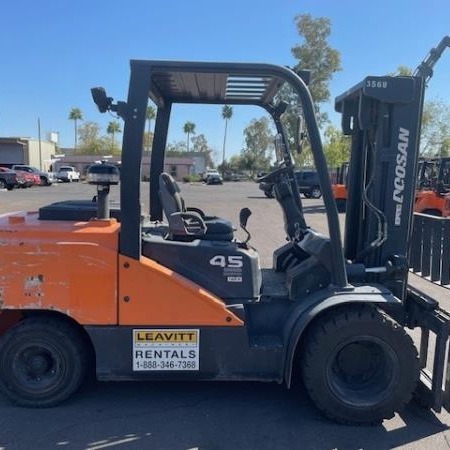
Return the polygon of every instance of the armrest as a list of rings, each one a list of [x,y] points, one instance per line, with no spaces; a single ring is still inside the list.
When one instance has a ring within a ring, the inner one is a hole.
[[[195,236],[203,236],[206,232],[206,227],[205,223],[199,213],[193,212],[177,212],[171,214],[168,219],[169,223],[169,230],[172,235],[181,236],[186,236],[190,235]]]
[[[195,212],[199,214],[202,218],[205,221],[218,219],[218,217],[216,216],[207,216],[201,209],[194,207],[190,207],[186,208],[187,213],[188,212]]]
[[[205,219],[205,215],[203,211],[201,209],[194,207],[187,207],[186,210],[188,212],[194,212],[200,215],[202,219]]]

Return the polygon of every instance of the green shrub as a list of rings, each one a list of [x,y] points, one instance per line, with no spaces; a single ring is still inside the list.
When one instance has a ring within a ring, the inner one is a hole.
[[[188,175],[183,177],[183,182],[188,183],[193,182],[197,182],[202,181],[200,175]]]

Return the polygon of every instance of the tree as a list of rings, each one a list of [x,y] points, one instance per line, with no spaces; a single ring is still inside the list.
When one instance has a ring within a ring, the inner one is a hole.
[[[321,128],[328,120],[327,114],[320,112],[321,104],[330,101],[329,83],[334,73],[341,70],[340,52],[329,45],[328,40],[331,33],[331,19],[321,17],[314,19],[310,14],[303,14],[295,16],[295,23],[298,33],[303,39],[303,43],[295,45],[291,50],[293,55],[298,61],[293,70],[298,74],[303,70],[311,70],[311,75],[308,87],[315,105],[318,124]],[[301,107],[297,94],[293,92],[291,87],[286,83],[282,88],[278,97],[288,103],[288,108],[282,119],[291,147],[293,147],[294,137],[296,132],[298,115],[302,114]],[[307,155],[302,157],[308,159]],[[309,147],[305,143],[305,148]]]
[[[150,136],[152,136],[151,129],[151,121],[155,119],[156,117],[156,111],[154,107],[152,106],[148,106],[146,112],[146,119],[148,123],[147,136],[148,136],[147,143],[147,150],[150,151],[150,144],[153,140],[152,138],[150,141]]]
[[[143,141],[143,150],[145,150],[150,151],[148,150],[152,148],[152,146],[154,135],[151,131],[150,133],[146,131],[144,132]]]
[[[121,131],[120,125],[119,123],[115,121],[110,121],[107,128],[107,133],[112,135],[111,149],[114,150],[116,146],[115,141],[115,133],[120,133]]]
[[[387,75],[394,76],[412,76],[413,72],[413,71],[410,67],[402,65],[399,65],[394,73],[390,73]]]
[[[232,118],[233,113],[233,109],[232,106],[228,105],[224,105],[222,109],[222,117],[225,121],[225,127],[223,145],[222,160],[222,164],[224,167],[225,159],[226,140],[227,132],[227,126],[228,120]],[[224,171],[222,171],[222,176],[224,175]]]
[[[270,128],[268,117],[263,117],[259,119],[253,119],[249,126],[245,128],[244,133],[246,146],[242,153],[244,169],[254,173],[258,171],[267,170],[270,166],[270,161],[273,150],[273,141],[274,137]]]
[[[214,167],[214,164],[212,158],[212,150],[209,146],[206,138],[204,134],[199,134],[199,135],[192,138],[193,147],[193,151],[196,152],[204,154],[206,167]]]
[[[79,120],[83,120],[83,116],[82,111],[78,108],[72,108],[69,114],[69,120],[74,120],[74,133],[75,137],[74,142],[74,146],[75,150],[77,149],[77,145],[78,127],[78,122]]]
[[[192,122],[189,121],[184,124],[183,130],[187,135],[187,151],[189,151],[189,146],[190,134],[195,134],[195,124]]]
[[[450,155],[450,108],[440,100],[427,101],[424,105],[422,120],[421,135],[421,156],[433,156],[444,157]]]
[[[338,50],[331,48],[327,40],[331,32],[331,23],[330,19],[321,17],[313,19],[310,14],[302,14],[296,16],[295,20],[298,33],[303,37],[305,42],[292,48],[292,53],[295,58],[299,60],[294,69],[297,73],[301,70],[311,70],[311,77],[309,85],[309,90],[319,112],[319,103],[328,102],[330,98],[329,83],[334,73],[341,70],[340,55]]]
[[[78,130],[80,143],[79,150],[80,154],[99,155],[103,155],[108,153],[110,146],[107,139],[100,136],[100,127],[98,123],[89,121],[83,124]]]
[[[186,143],[183,141],[174,141],[174,142],[167,144],[166,149],[165,155],[168,157],[181,157],[186,151]]]
[[[324,151],[327,162],[328,167],[333,168],[340,167],[344,162],[349,161],[350,155],[350,137],[345,135],[338,129],[330,125],[325,131],[324,136],[325,138]]]

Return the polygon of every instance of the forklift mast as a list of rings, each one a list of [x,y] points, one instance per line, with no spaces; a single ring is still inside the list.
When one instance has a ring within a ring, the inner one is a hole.
[[[450,46],[450,37],[446,36],[426,57],[410,77],[374,76],[368,77],[348,91],[336,98],[335,109],[342,114],[342,127],[344,134],[352,136],[348,183],[348,200],[344,244],[344,256],[352,262],[364,264],[369,281],[382,283],[400,299],[405,300],[408,269],[408,257],[411,235],[419,152],[420,133],[425,89],[427,83],[433,74],[433,68],[445,49]]]
[[[445,36],[436,47],[431,49],[429,53],[416,69],[412,76],[420,77],[425,79],[425,83],[427,83],[433,75],[433,68],[436,63],[440,58],[447,47],[450,47],[450,36]]]
[[[352,136],[350,163],[347,188],[348,194],[344,248],[345,257],[354,263],[362,263],[367,268],[373,268],[373,272],[369,275],[369,281],[382,283],[398,297],[404,299],[408,267],[407,262],[412,219],[419,148],[419,138],[425,83],[422,77],[386,77],[369,77],[336,99],[336,110],[342,113],[342,125],[344,133]]]

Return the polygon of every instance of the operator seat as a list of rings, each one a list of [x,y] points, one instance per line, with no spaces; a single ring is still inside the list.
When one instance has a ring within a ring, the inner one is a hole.
[[[186,208],[184,200],[181,195],[179,187],[173,177],[167,173],[163,172],[159,178],[159,190],[163,211],[169,223],[169,238],[175,240],[181,240],[183,241],[196,239],[224,241],[231,241],[233,238],[233,227],[230,221],[213,216],[206,216],[203,211],[197,208]]]

